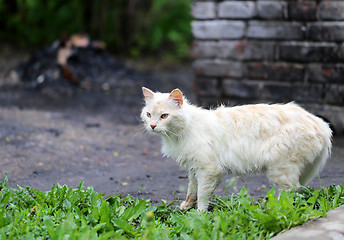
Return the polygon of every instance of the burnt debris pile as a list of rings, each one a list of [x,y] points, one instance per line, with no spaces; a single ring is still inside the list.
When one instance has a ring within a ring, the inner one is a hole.
[[[129,91],[134,88],[138,88],[138,84],[139,74],[125,66],[124,64],[106,51],[103,43],[98,41],[91,41],[87,35],[72,35],[74,36],[57,41],[50,45],[34,53],[28,61],[19,65],[15,70],[15,73],[25,88],[30,88],[52,97],[73,96],[79,93],[88,91],[97,92],[114,93],[121,96],[124,91]]]

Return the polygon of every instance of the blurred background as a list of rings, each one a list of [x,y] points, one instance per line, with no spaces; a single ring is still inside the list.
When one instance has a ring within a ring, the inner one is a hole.
[[[192,40],[191,27],[191,0],[120,0],[112,1],[108,0],[92,1],[73,0],[69,1],[59,0],[0,0],[0,87],[0,100],[2,104],[35,107],[63,108],[68,107],[88,109],[94,110],[105,109],[114,103],[122,103],[121,106],[112,107],[114,111],[131,107],[131,117],[126,117],[125,121],[136,124],[141,104],[141,86],[146,86],[158,91],[168,91],[178,86],[192,96],[191,44]]]
[[[164,58],[177,59],[189,57],[190,47],[192,38],[191,33],[191,17],[190,6],[191,0],[118,0],[114,1],[106,0],[93,1],[89,0],[72,0],[68,1],[60,0],[0,0],[0,36],[2,40],[10,42],[24,49],[37,49],[67,35],[78,33],[87,33],[93,39],[105,41],[107,49],[119,56],[128,57],[147,57],[159,55]]]

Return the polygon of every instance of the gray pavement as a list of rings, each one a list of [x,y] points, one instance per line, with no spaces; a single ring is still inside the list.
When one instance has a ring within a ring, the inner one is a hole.
[[[318,219],[312,220],[302,225],[280,234],[272,239],[275,240],[285,240],[289,239],[296,240],[304,240],[308,239],[317,240],[344,240],[344,205],[343,205],[327,213],[327,218],[323,217]]]

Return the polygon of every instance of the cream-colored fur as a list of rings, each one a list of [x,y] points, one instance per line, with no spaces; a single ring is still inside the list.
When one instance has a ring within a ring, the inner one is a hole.
[[[208,200],[221,180],[222,176],[227,173],[240,175],[250,173],[265,172],[270,180],[280,190],[284,189],[289,190],[292,186],[307,185],[326,163],[331,151],[331,130],[326,122],[306,111],[294,103],[282,104],[261,104],[230,107],[220,107],[214,110],[207,110],[191,105],[177,88],[170,93],[154,93],[147,88],[143,88],[146,104],[142,111],[141,116],[147,130],[162,137],[162,154],[173,158],[188,170],[189,176],[189,182],[186,201],[181,204],[180,209],[187,209],[197,200],[199,210],[206,210],[208,206]]]

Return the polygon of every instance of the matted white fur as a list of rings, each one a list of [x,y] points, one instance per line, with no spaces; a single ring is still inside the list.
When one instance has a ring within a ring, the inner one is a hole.
[[[199,210],[206,210],[208,206],[208,200],[221,180],[222,176],[228,172],[239,175],[250,173],[265,172],[272,183],[277,186],[278,190],[289,189],[294,186],[307,185],[325,164],[330,154],[332,132],[328,124],[318,117],[308,112],[294,103],[282,104],[261,104],[230,107],[220,107],[214,110],[207,110],[191,105],[177,88],[170,93],[154,93],[146,88],[142,88],[146,104],[141,113],[141,117],[147,130],[162,137],[162,154],[173,158],[188,170],[189,176],[189,181],[186,201],[181,204],[180,209],[187,209],[197,200]]]

